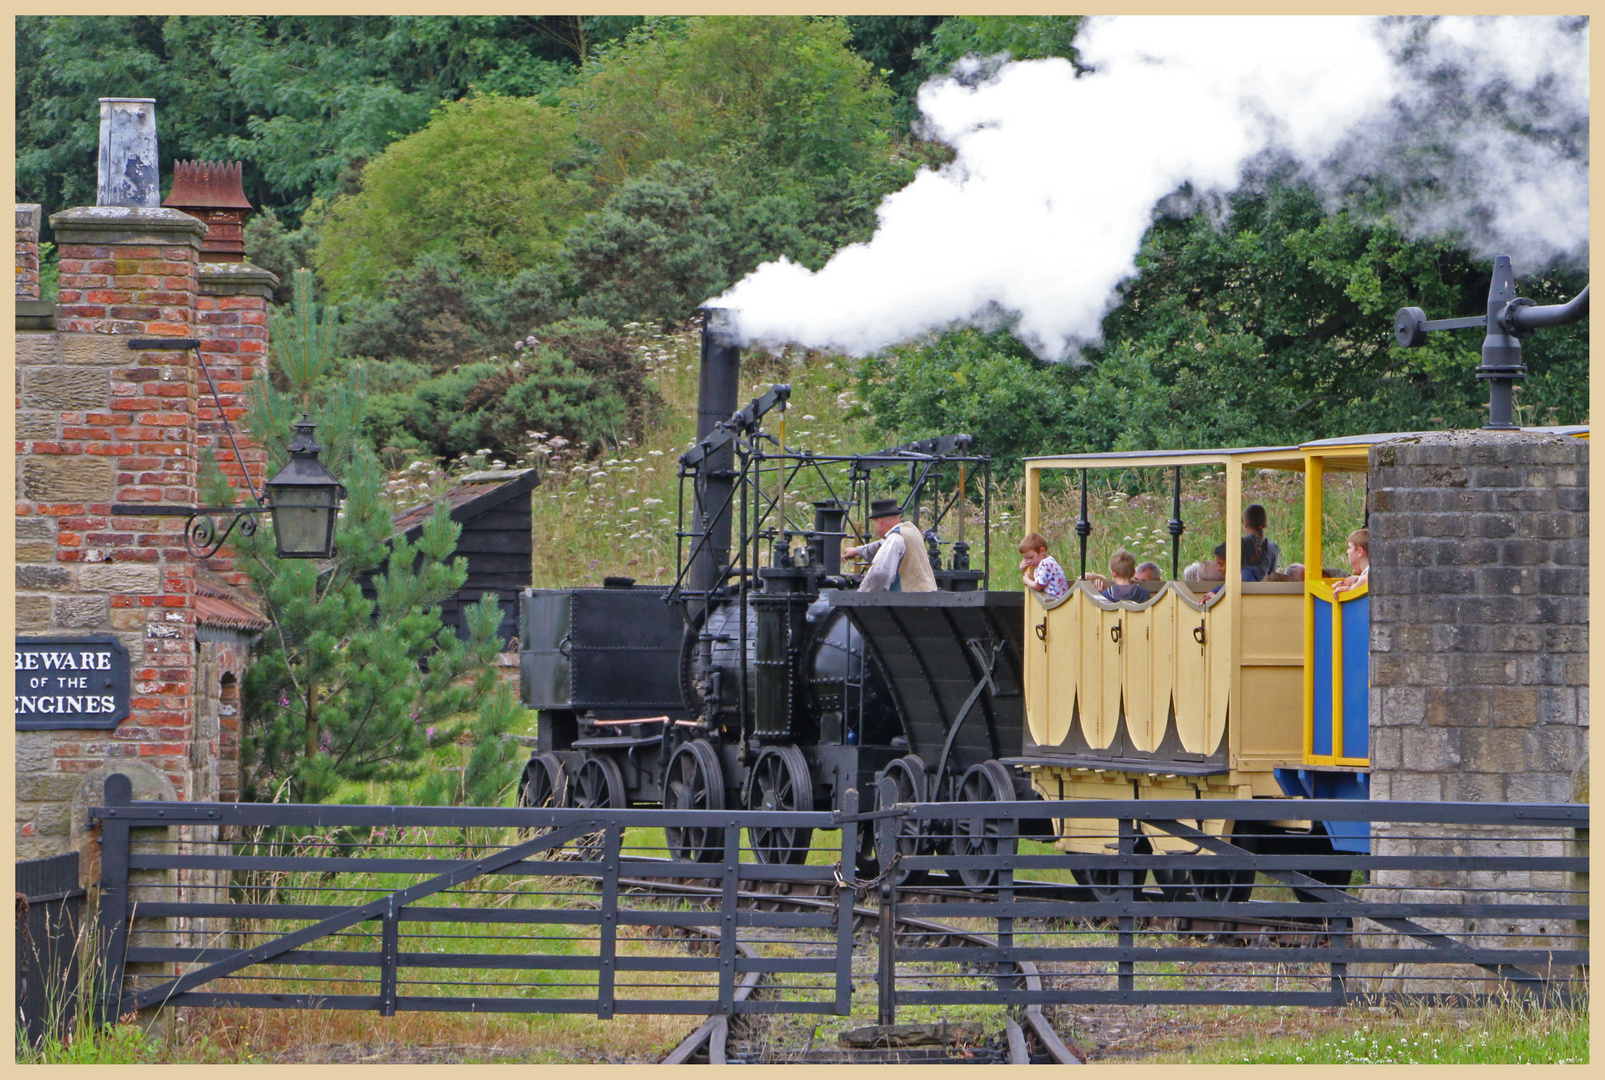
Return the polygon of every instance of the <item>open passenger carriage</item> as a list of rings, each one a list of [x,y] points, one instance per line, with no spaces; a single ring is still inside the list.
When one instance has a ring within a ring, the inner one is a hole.
[[[1042,529],[1044,488],[1066,471],[1080,490],[1080,571],[1087,571],[1087,486],[1101,474],[1145,470],[1150,482],[1165,481],[1171,510],[1169,576],[1142,602],[1112,602],[1083,579],[1058,603],[1027,602],[1024,658],[1027,722],[1022,754],[1005,762],[1028,770],[1034,790],[1047,799],[1234,799],[1264,797],[1367,798],[1370,605],[1368,582],[1335,595],[1336,575],[1322,573],[1322,550],[1333,540],[1365,520],[1334,524],[1322,504],[1327,477],[1367,473],[1370,447],[1404,434],[1380,434],[1320,440],[1296,446],[1068,455],[1026,461],[1026,531]],[[1242,581],[1237,529],[1245,504],[1245,477],[1251,469],[1303,474],[1300,551],[1283,553],[1308,568],[1304,581]],[[1188,584],[1178,574],[1183,472],[1218,468],[1224,483],[1225,580]],[[1263,851],[1291,843],[1304,853],[1369,850],[1362,825],[1294,820],[1255,826],[1256,836],[1200,809],[1199,829]],[[1087,854],[1106,854],[1115,849],[1115,821],[1073,818],[1059,822],[1060,847]],[[1202,870],[1159,882],[1224,899],[1252,884]],[[1139,839],[1138,848],[1158,854],[1193,853],[1193,842],[1157,832]],[[1586,437],[1587,428],[1542,429]]]

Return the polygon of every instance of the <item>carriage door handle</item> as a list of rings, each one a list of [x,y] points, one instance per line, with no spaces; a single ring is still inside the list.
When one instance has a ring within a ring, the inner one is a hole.
[[[1192,630],[1192,635],[1201,646],[1205,644],[1205,624],[1202,620],[1199,625]]]
[[[1041,623],[1037,624],[1034,628],[1035,636],[1041,641],[1045,641],[1046,635],[1047,621],[1045,618]]]
[[[1110,630],[1111,640],[1118,645],[1122,637],[1122,624],[1118,622]]]

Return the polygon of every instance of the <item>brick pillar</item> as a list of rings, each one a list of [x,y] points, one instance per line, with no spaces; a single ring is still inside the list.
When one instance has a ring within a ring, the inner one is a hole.
[[[192,691],[195,662],[193,566],[183,544],[183,518],[113,517],[112,503],[196,504],[196,371],[188,350],[130,350],[132,337],[193,336],[202,223],[174,210],[139,207],[82,207],[52,216],[61,255],[61,295],[56,332],[18,333],[18,631],[113,633],[127,646],[132,661],[131,716],[114,730],[19,733],[19,845],[28,832],[23,803],[36,802],[28,814],[66,846],[63,799],[83,802],[70,787],[113,766],[152,791],[169,784],[179,797],[191,798]],[[24,745],[40,772],[26,793],[22,782]]]
[[[241,425],[248,391],[256,375],[267,371],[269,343],[269,311],[273,288],[279,281],[273,273],[245,262],[203,262],[200,267],[196,336],[202,341],[201,353],[218,395],[216,401],[202,376],[197,407],[197,448],[212,450],[220,467],[244,498],[252,486],[260,495],[266,475],[267,453],[247,436]],[[235,587],[248,584],[245,575],[236,568],[231,550],[225,548],[205,563]],[[233,432],[233,443],[222,421],[225,416]],[[235,458],[234,443],[238,444],[241,460]]]
[[[1578,777],[1586,784],[1588,732],[1588,443],[1574,437],[1521,432],[1461,431],[1423,434],[1379,445],[1371,451],[1370,588],[1372,599],[1371,792],[1374,799],[1564,803],[1579,798]],[[1487,836],[1464,840],[1486,854],[1495,841],[1506,854],[1563,854],[1571,839],[1513,828],[1484,830]],[[1453,891],[1431,871],[1381,871],[1376,885],[1443,900]],[[1525,871],[1510,871],[1470,885],[1501,890],[1509,902],[1522,902],[1523,889],[1565,888],[1564,874],[1546,882]],[[1409,826],[1378,827],[1374,850],[1383,855],[1415,851]],[[1500,933],[1536,933],[1512,920],[1498,920]]]
[[[16,204],[16,256],[15,260],[16,298],[20,300],[40,300],[39,232],[41,216],[40,204]]]

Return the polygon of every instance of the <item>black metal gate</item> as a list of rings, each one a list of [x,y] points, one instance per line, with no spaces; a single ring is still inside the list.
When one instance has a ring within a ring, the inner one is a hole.
[[[846,1013],[849,1005],[855,825],[842,829],[842,871],[831,865],[764,866],[752,861],[746,831],[780,826],[807,831],[832,824],[832,815],[737,811],[697,814],[698,844],[711,861],[687,863],[642,854],[666,849],[661,829],[683,827],[687,816],[669,811],[171,803],[131,803],[125,778],[108,779],[106,806],[92,811],[102,827],[101,960],[110,992],[100,1005],[103,1017],[161,1005],[288,1007],[399,1011],[731,1015],[750,1012]],[[762,878],[837,891],[840,905],[807,912],[754,911],[738,903],[741,885]],[[816,948],[763,956],[740,946],[778,928],[813,939]],[[759,1001],[739,991],[752,973],[766,976],[788,991]],[[687,938],[691,949],[658,938]]]
[[[66,1040],[77,1012],[79,989],[78,955],[85,890],[79,886],[79,855],[75,852],[50,858],[19,862],[15,866],[16,918],[15,927],[18,1023],[30,1045],[37,1046],[48,1034]]]
[[[855,793],[842,813],[131,803],[126,779],[111,777],[100,809],[103,848],[99,926],[105,1017],[160,1005],[287,1007],[401,1011],[652,1013],[723,1016],[762,1012],[849,1013],[853,986],[854,919],[879,916],[880,936],[860,943],[860,986],[877,985],[883,1022],[902,1004],[1039,1006],[1054,1003],[1328,1005],[1389,1000],[1471,1002],[1514,991],[1560,1002],[1572,996],[1587,965],[1587,806],[1263,800],[893,803],[895,791],[882,784],[882,809],[859,815]],[[860,828],[875,830],[875,850],[894,853],[874,883],[854,878]],[[1335,851],[1319,822],[1368,822],[1369,851]],[[1061,839],[1032,837],[1029,819],[1048,820]],[[650,856],[698,850],[705,862]],[[817,829],[841,829],[823,845],[810,843]],[[797,862],[757,862],[790,851]]]
[[[1328,1006],[1389,1000],[1468,1004],[1515,991],[1562,1002],[1585,988],[1588,959],[1587,805],[1247,800],[1151,800],[906,805],[876,824],[882,851],[899,844],[901,889],[882,884],[881,1016],[888,1023],[898,1005],[1095,1003]],[[986,920],[994,930],[993,947],[977,949],[927,941],[936,933],[896,928],[904,918]],[[1031,819],[1076,822],[1079,855],[1020,835]],[[1369,852],[1334,852],[1321,821],[1368,822]],[[1024,962],[1036,965],[1041,985],[994,981]],[[961,890],[921,895],[938,874]],[[895,797],[891,781],[881,781],[880,798]]]

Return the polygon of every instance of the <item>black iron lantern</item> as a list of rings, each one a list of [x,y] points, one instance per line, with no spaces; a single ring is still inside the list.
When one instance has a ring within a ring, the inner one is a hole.
[[[216,553],[237,526],[244,536],[255,535],[257,515],[272,514],[278,558],[332,558],[339,506],[347,491],[317,459],[322,449],[313,436],[315,426],[305,412],[294,428],[296,434],[288,448],[291,461],[265,485],[266,504],[256,491],[248,470],[244,476],[255,506],[195,507],[153,504],[112,504],[111,513],[123,517],[186,517],[184,544],[193,557],[205,559]],[[204,374],[238,462],[242,456],[196,338],[133,338],[127,343],[131,350],[194,350],[200,370]]]
[[[293,425],[296,434],[288,448],[291,461],[265,484],[266,499],[273,520],[277,555],[281,558],[332,558],[339,506],[347,492],[317,458],[322,448],[315,441],[313,424],[304,413],[301,420]]]

